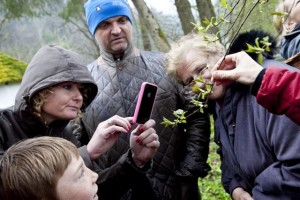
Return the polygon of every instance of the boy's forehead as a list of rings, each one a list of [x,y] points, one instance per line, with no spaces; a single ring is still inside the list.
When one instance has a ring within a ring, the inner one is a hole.
[[[70,177],[74,177],[74,175],[78,173],[78,170],[79,172],[81,168],[84,163],[83,162],[82,158],[79,155],[78,159],[75,155],[72,155],[72,159],[70,163],[68,164],[67,168],[66,168],[64,173],[63,176]]]

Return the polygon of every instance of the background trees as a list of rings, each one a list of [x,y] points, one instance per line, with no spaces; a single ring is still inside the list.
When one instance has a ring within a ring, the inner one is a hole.
[[[1,0],[0,5],[0,51],[27,62],[40,47],[48,43],[54,43],[71,49],[83,55],[84,59],[88,63],[98,56],[98,47],[88,31],[85,19],[83,5],[86,0],[27,0],[26,2],[19,0]],[[193,24],[197,23],[201,24],[206,19],[217,18],[226,14],[224,7],[224,3],[232,7],[235,5],[234,9],[227,18],[228,22],[218,28],[214,28],[209,31],[216,33],[220,31],[221,40],[226,46],[231,41],[239,26],[255,0],[160,0],[174,5],[174,10],[162,11],[157,11],[161,4],[149,7],[150,0],[128,0],[132,8],[132,12],[134,16],[134,42],[139,48],[149,50],[159,50],[164,52],[168,51],[171,43],[183,34],[187,34],[195,28]],[[272,17],[270,13],[275,10],[275,6],[278,0],[270,0],[264,5],[257,6],[243,27],[241,31],[247,30],[250,28],[256,28],[263,29],[272,33],[275,35],[275,30],[272,25]],[[230,26],[235,22],[234,26]]]

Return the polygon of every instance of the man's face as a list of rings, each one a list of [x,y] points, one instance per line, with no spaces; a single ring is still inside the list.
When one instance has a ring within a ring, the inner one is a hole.
[[[122,54],[128,47],[131,41],[132,31],[132,26],[130,22],[127,17],[123,16],[118,16],[116,17],[110,18],[100,23],[95,32],[95,36],[96,40],[101,47],[106,51],[114,55]]]
[[[206,83],[211,84],[211,78],[212,74],[211,73],[211,69],[217,62],[222,56],[217,54],[209,56],[205,53],[202,53],[191,50],[185,54],[184,58],[181,65],[177,70],[177,74],[180,79],[183,83],[185,85],[190,85],[194,83],[192,82],[200,76],[198,75],[201,75]],[[216,100],[222,98],[225,93],[226,89],[223,84],[218,86],[214,85],[213,88],[212,92],[208,97],[209,99]],[[199,87],[203,89],[204,85],[200,83],[196,83]]]
[[[69,164],[61,178],[58,181],[56,188],[57,195],[60,200],[98,200],[97,191],[98,191],[98,187],[96,183],[97,179],[98,179],[98,175],[86,167],[81,157],[77,160],[74,156],[70,164]]]

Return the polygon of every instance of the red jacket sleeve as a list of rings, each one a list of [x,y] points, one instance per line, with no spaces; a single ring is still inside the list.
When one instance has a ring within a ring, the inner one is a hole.
[[[275,114],[285,114],[291,119],[298,124],[300,124],[300,72],[292,72],[288,70],[274,67],[269,67],[266,71],[256,97],[257,98],[257,102],[263,106],[269,111]]]

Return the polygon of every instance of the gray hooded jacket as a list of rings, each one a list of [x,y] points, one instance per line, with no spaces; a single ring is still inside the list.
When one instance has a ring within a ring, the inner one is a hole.
[[[15,99],[15,104],[14,106],[0,111],[0,155],[13,144],[20,140],[40,136],[56,136],[65,138],[73,142],[75,145],[80,146],[80,144],[72,134],[72,133],[66,131],[66,127],[69,121],[57,120],[47,126],[38,118],[33,113],[32,105],[31,101],[34,94],[41,90],[65,81],[82,83],[90,88],[88,96],[84,101],[84,107],[88,106],[94,98],[97,92],[97,88],[85,65],[78,59],[79,55],[75,53],[56,46],[49,45],[40,49],[34,56],[28,66],[23,77],[20,87]]]

